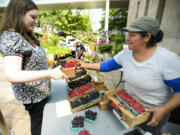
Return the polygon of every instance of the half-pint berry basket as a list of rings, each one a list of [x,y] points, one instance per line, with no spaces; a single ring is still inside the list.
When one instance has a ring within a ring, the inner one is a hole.
[[[68,96],[67,94],[68,98],[69,101],[74,101],[84,96],[86,96],[92,93],[93,92],[97,91],[96,90],[93,83],[92,84],[91,82],[87,84],[80,87],[79,88],[79,89],[89,85],[92,85],[93,86],[92,89],[90,89],[87,91],[83,93],[80,93],[79,95],[72,97],[70,97],[70,93],[75,93],[78,92],[78,89],[71,91],[70,90]]]
[[[86,104],[79,106],[75,108],[71,108],[73,107],[70,105],[71,109],[71,112],[74,113],[82,110],[94,105],[97,104],[103,100],[103,96],[101,94],[100,97],[96,98],[98,99],[93,100],[90,102]],[[100,91],[99,93],[102,94],[100,93],[104,93],[104,91]],[[78,98],[77,100],[79,100]]]
[[[121,91],[121,92],[125,92],[129,95],[131,95],[126,92],[126,90],[122,89],[118,89],[120,90],[115,90],[107,91],[105,94],[105,98],[109,100],[114,103],[118,107],[120,114],[119,114],[121,118],[121,120],[125,122],[129,127],[132,127],[138,125],[147,121],[150,119],[151,113],[146,111],[141,113],[137,113],[137,111],[133,109],[133,108],[128,105],[128,103],[127,103],[121,99],[122,98],[117,97],[117,93]],[[147,107],[137,100],[131,96],[132,100],[133,98],[134,100],[142,105],[143,105],[144,108],[148,108]]]

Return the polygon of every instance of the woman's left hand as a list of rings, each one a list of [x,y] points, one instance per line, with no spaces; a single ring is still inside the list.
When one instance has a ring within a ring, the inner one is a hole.
[[[153,127],[157,126],[161,120],[166,114],[166,110],[162,107],[154,107],[156,108],[151,108],[146,111],[154,113],[153,114],[151,121],[148,122],[147,125]]]

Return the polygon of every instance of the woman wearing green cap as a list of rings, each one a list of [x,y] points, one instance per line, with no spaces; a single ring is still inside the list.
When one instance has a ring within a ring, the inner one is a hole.
[[[104,62],[94,64],[82,63],[79,64],[80,67],[103,72],[107,72],[122,68],[124,72],[125,86],[126,90],[133,96],[150,108],[151,109],[147,110],[153,113],[152,119],[148,122],[140,125],[145,131],[149,131],[154,135],[160,134],[160,130],[167,121],[169,117],[169,113],[180,105],[180,60],[178,56],[173,52],[161,47],[157,46],[157,43],[161,42],[163,38],[163,33],[160,29],[160,26],[158,22],[152,18],[148,17],[143,17],[136,20],[128,27],[123,29],[128,32],[127,39],[128,44],[128,48],[120,52],[115,56],[109,60]]]

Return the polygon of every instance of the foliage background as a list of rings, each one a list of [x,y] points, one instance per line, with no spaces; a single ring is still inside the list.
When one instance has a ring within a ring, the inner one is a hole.
[[[81,13],[82,9],[72,10],[69,9],[65,10],[58,10],[44,11],[40,11],[39,14],[39,20],[38,25],[39,27],[44,25],[45,24],[51,25],[52,26],[58,30],[70,31],[74,30],[75,31],[92,31],[92,27],[89,14],[85,15],[82,15]]]
[[[128,9],[126,8],[111,8],[109,11],[109,30],[120,30],[124,27],[126,26],[127,22]],[[101,23],[101,29],[105,28],[104,27],[105,21],[105,9],[104,12],[102,19],[100,23]]]

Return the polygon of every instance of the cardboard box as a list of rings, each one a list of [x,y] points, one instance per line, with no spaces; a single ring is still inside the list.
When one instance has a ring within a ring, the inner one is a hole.
[[[74,108],[71,107],[71,109],[72,113],[77,112],[89,107],[94,105],[102,101],[103,99],[103,95],[101,94],[105,92],[99,92],[100,96],[96,99],[91,101],[91,102],[85,104],[78,107]],[[84,97],[88,96],[86,95],[87,96],[82,96]],[[79,99],[78,98],[78,100],[79,100]],[[71,106],[71,105],[70,104],[70,106]]]
[[[119,100],[115,98],[116,93],[119,91],[126,91],[123,89],[119,89],[121,90],[112,90],[108,91],[105,93],[105,97],[103,97],[107,100],[109,100],[113,102],[114,103],[118,106],[119,110],[121,113],[121,117],[124,122],[126,122],[129,127],[132,127],[145,122],[149,120],[151,115],[151,113],[149,112],[145,112],[136,116],[122,104]],[[133,99],[134,99],[138,102],[140,103],[141,102],[137,101],[134,97]],[[148,108],[146,107],[141,103],[145,108]]]
[[[72,98],[71,99],[68,94],[67,97],[68,95],[68,100],[70,101],[74,101],[84,96],[86,96],[96,91],[96,89],[94,87],[93,89],[82,94],[74,97]]]
[[[61,67],[60,70],[68,77],[75,77],[75,68],[74,67],[70,68],[65,68]]]
[[[74,113],[82,110],[89,107],[94,105],[102,101],[102,98],[101,98],[99,99],[98,99],[92,102],[86,104],[80,107],[75,108],[73,109],[71,108],[72,113]]]
[[[106,110],[110,108],[109,101],[108,100],[104,100],[102,101],[98,104],[100,109],[102,110]]]
[[[95,86],[95,89],[98,91],[108,91],[107,87],[106,86],[102,84],[98,84],[93,82]]]

